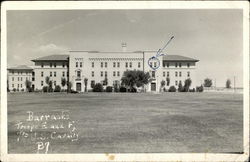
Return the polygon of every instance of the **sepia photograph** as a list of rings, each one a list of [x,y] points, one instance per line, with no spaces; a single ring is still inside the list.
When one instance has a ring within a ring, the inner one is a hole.
[[[246,153],[246,147],[244,131],[246,131],[244,123],[245,107],[248,103],[244,96],[249,94],[249,79],[245,69],[249,68],[249,64],[244,61],[249,53],[244,53],[244,10],[239,8],[210,8],[206,9],[192,8],[166,8],[162,9],[152,8],[98,9],[94,8],[86,9],[41,9],[6,9],[5,14],[6,48],[6,73],[5,88],[1,87],[1,94],[6,93],[6,131],[7,154],[104,154],[108,160],[118,160],[115,154],[203,153],[212,154],[234,154],[239,156]]]

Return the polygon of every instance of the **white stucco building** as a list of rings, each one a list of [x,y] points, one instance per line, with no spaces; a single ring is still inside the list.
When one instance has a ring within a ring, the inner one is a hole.
[[[162,79],[166,82],[165,88],[167,89],[171,86],[177,86],[181,81],[183,86],[185,79],[190,78],[192,81],[191,88],[198,86],[196,82],[196,64],[199,60],[179,55],[168,55],[160,56],[155,58],[157,51],[146,51],[126,52],[125,50],[121,52],[110,52],[88,51],[69,51],[69,53],[64,55],[51,55],[39,58],[33,59],[34,65],[33,69],[26,69],[28,78],[32,81],[32,87],[36,90],[41,90],[43,86],[47,86],[45,78],[48,76],[53,83],[53,88],[55,85],[59,85],[66,90],[67,86],[62,87],[61,83],[61,79],[64,78],[71,83],[73,91],[85,92],[85,82],[87,79],[87,90],[92,89],[91,84],[101,83],[104,84],[105,77],[107,79],[107,86],[112,86],[116,83],[121,84],[121,79],[125,70],[141,70],[145,72],[149,72],[151,77],[149,84],[145,86],[147,92],[152,91],[160,91]],[[9,87],[14,87],[18,86],[18,82],[12,80],[13,75],[18,75],[16,72],[13,74],[13,71],[19,70],[11,68],[8,73]],[[169,81],[169,84],[167,84],[167,77]]]

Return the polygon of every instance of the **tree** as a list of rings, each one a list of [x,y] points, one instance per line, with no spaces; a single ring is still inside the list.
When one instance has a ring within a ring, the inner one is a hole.
[[[135,86],[137,87],[141,87],[145,85],[146,84],[148,84],[150,77],[149,73],[144,73],[143,71],[137,70],[127,70],[129,71],[125,71],[121,80],[123,84],[131,89],[131,90],[135,88]]]
[[[64,90],[64,86],[66,85],[66,79],[65,78],[61,78],[61,84]]]
[[[49,84],[49,88],[48,92],[53,92],[53,87],[52,89],[53,83],[50,79]]]
[[[208,78],[207,77],[204,81],[204,87],[211,87],[212,85],[212,80]]]
[[[162,89],[165,85],[166,83],[163,79],[161,82],[161,92],[162,90]]]
[[[95,85],[93,89],[93,92],[103,92],[103,85],[100,83],[98,83],[96,84]]]
[[[181,80],[178,85],[178,92],[183,92],[183,88]]]
[[[67,81],[67,84],[68,90],[66,91],[71,92],[72,84],[72,82]]]
[[[103,81],[103,85],[108,85],[108,80],[106,76],[105,77]]]
[[[25,81],[26,91],[29,92],[31,91],[31,81],[27,80]]]
[[[168,76],[166,79],[167,84],[166,82],[167,86],[171,85],[170,84],[170,78]]]
[[[85,92],[87,92],[87,90],[88,78],[85,78],[84,81],[85,88]]]
[[[190,87],[192,82],[190,78],[189,78],[185,80],[184,89],[185,92],[188,92],[189,91],[189,87]]]
[[[226,84],[226,88],[231,88],[231,80],[229,79],[227,79]]]
[[[46,87],[48,88],[47,91],[48,93],[49,89],[50,77],[46,76],[45,81],[48,86]]]

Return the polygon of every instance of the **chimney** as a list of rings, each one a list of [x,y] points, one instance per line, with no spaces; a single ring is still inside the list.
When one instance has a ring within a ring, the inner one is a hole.
[[[127,45],[124,41],[122,44],[122,51],[125,52],[127,51],[126,46],[127,48]]]

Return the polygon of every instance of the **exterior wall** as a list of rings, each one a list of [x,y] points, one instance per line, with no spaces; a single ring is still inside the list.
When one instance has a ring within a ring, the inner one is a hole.
[[[16,70],[9,69],[8,72],[8,77],[7,75],[9,90],[12,91],[13,91],[14,87],[17,91],[26,91],[26,86],[25,84],[26,80],[32,81],[32,70],[20,70],[16,69]]]
[[[55,85],[60,85],[62,89],[67,89],[67,85],[66,84],[63,88],[61,84],[61,79],[62,77],[66,79],[67,81],[67,70],[68,72],[67,63],[68,65],[67,61],[44,61],[42,62],[35,62],[34,72],[35,74],[35,81],[34,79],[35,90],[41,90],[44,86],[48,86],[46,83],[46,79],[45,79],[47,76],[51,78],[49,79],[52,80],[54,89]],[[54,67],[54,64],[56,64],[56,67]],[[52,62],[52,66],[50,66],[51,64]],[[41,66],[43,63],[43,67]],[[64,71],[64,75],[63,77],[63,73]],[[64,68],[63,66],[64,63]],[[43,76],[42,74],[43,72]]]

